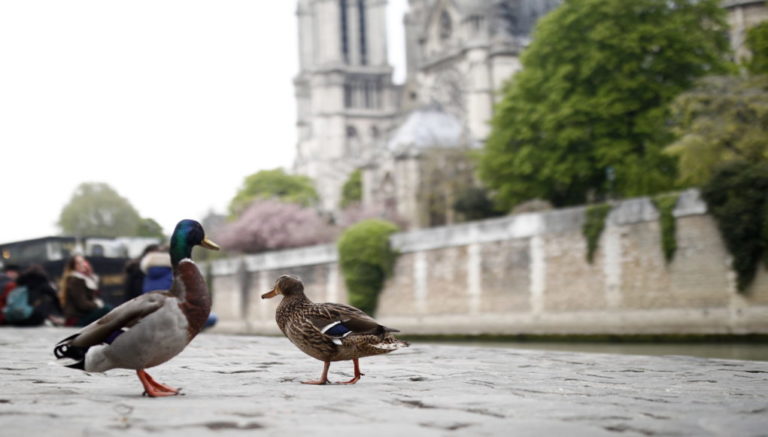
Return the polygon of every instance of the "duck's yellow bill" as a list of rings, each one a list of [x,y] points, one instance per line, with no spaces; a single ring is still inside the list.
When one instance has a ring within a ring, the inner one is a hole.
[[[262,299],[266,299],[271,298],[277,296],[278,292],[277,293],[276,289],[273,289],[268,292],[262,295],[261,297]]]
[[[211,250],[220,250],[220,248],[218,245],[207,238],[204,238],[202,242],[201,241],[201,246]]]

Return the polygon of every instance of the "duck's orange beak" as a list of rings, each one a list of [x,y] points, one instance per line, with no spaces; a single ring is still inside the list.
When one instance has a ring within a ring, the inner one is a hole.
[[[276,288],[275,288],[266,293],[261,296],[262,299],[268,299],[277,296],[279,293]]]

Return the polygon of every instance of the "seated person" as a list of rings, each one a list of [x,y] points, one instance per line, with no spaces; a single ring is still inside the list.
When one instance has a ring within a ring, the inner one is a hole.
[[[18,297],[10,296],[9,302],[20,306],[11,312],[12,316],[7,320],[8,324],[18,326],[37,326],[47,324],[56,326],[64,324],[64,319],[57,295],[45,270],[40,265],[33,265],[28,268],[17,278],[15,290],[10,292],[14,295],[18,293]]]
[[[86,326],[111,311],[112,307],[105,304],[98,296],[98,276],[94,273],[90,264],[82,255],[74,255],[67,261],[60,283],[60,290],[59,295],[68,326]]]

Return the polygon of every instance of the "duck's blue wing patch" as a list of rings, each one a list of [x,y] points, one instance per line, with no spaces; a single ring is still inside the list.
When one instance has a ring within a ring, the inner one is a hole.
[[[126,332],[126,330],[121,328],[112,332],[104,341],[104,343],[108,344],[112,344],[113,341],[118,337],[125,332]]]
[[[328,326],[323,332],[324,334],[335,337],[343,337],[352,331],[341,322],[336,322]]]

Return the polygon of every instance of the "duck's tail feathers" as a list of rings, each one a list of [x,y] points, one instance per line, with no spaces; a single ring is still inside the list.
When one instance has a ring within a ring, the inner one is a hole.
[[[369,332],[368,333],[376,335],[381,339],[384,341],[390,333],[396,332],[400,332],[399,330],[392,328],[387,327],[382,325],[378,325],[376,328]]]
[[[385,351],[392,351],[410,346],[410,344],[406,341],[398,339],[392,336],[388,336],[382,342],[372,345],[376,348]]]
[[[83,370],[85,370],[85,358],[89,347],[80,347],[71,345],[71,342],[80,334],[78,333],[64,339],[57,344],[54,349],[54,354],[58,360],[62,360],[66,359],[75,361],[63,365],[66,367]]]

